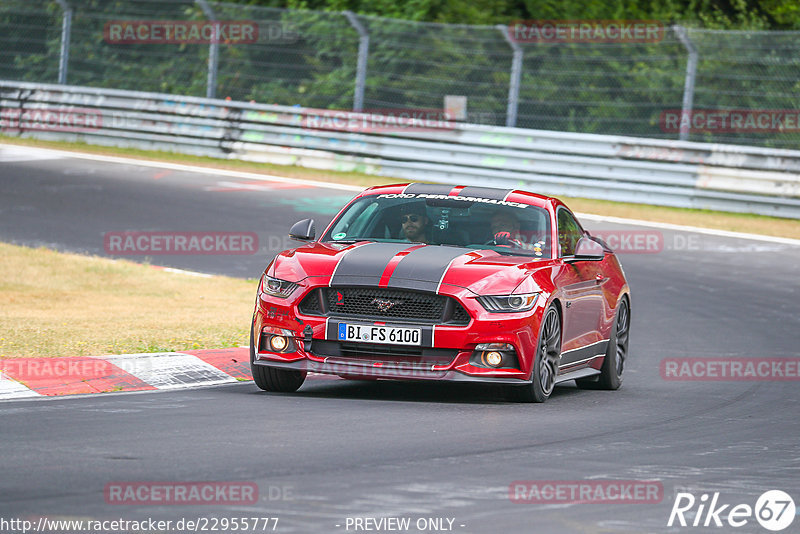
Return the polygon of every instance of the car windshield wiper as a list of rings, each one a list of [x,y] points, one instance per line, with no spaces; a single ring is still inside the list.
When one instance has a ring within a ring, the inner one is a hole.
[[[377,239],[371,238],[360,238],[356,239],[334,240],[325,241],[327,243],[346,244],[352,244],[360,242],[377,242]]]
[[[491,250],[496,252],[501,255],[530,257],[536,259],[542,259],[545,257],[536,255],[531,251],[526,251],[518,249],[508,249],[489,248],[486,250]]]
[[[448,247],[459,248],[470,248],[469,246],[465,245],[456,244],[450,243],[438,243],[433,245]]]

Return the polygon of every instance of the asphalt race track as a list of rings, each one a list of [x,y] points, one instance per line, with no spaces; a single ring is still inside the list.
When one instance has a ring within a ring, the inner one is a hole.
[[[797,380],[693,381],[663,379],[659,365],[666,359],[798,357],[800,322],[800,246],[621,225],[584,220],[589,229],[656,235],[660,246],[620,255],[632,288],[633,339],[623,387],[618,392],[580,391],[571,385],[560,386],[543,406],[507,403],[499,390],[468,385],[310,380],[294,395],[265,394],[251,383],[169,392],[115,394],[0,402],[0,519],[162,519],[279,518],[275,533],[318,533],[370,531],[497,533],[769,532],[752,516],[738,529],[726,523],[727,512],[740,503],[752,507],[766,490],[783,490],[800,508],[800,384]],[[319,232],[352,192],[74,158],[47,158],[34,149],[0,150],[0,241],[144,261],[147,255],[108,254],[103,237],[110,232],[135,231],[257,232],[259,252],[248,255],[149,255],[153,264],[255,279],[277,250],[290,245],[283,237],[294,220],[315,216]],[[106,486],[130,482],[196,482],[200,481],[255,483],[260,496],[254,504],[110,504]],[[517,502],[513,482],[586,481],[660,481],[663,493],[656,502],[636,503]],[[692,527],[702,495],[718,494],[718,504],[730,505],[720,516],[724,527]],[[666,526],[678,493],[692,493],[698,503],[684,515],[690,526]],[[365,518],[409,518],[407,530],[379,529]],[[799,517],[783,532],[800,532]]]

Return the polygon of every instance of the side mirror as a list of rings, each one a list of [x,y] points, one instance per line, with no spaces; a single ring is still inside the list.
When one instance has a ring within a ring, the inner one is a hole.
[[[574,256],[574,260],[580,260],[599,261],[604,259],[605,251],[602,245],[589,237],[584,236],[580,238],[577,244]]]
[[[289,238],[302,241],[309,241],[315,239],[315,223],[314,219],[305,219],[295,223],[289,231]]]

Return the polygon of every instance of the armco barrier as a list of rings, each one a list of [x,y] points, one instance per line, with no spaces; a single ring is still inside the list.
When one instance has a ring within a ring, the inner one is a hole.
[[[344,171],[355,171],[410,180],[521,187],[546,194],[583,197],[800,218],[800,151],[484,126],[443,121],[435,126],[415,127],[413,122],[380,122],[388,119],[342,111],[347,116],[387,128],[366,129],[317,120],[333,111],[119,90],[0,81],[0,131],[6,135],[59,140],[78,140],[93,144],[162,150],[216,157]]]

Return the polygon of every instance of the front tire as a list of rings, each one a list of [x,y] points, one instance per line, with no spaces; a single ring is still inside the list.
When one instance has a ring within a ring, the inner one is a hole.
[[[250,343],[250,359],[251,373],[255,383],[261,390],[272,392],[283,392],[285,393],[297,391],[304,382],[306,375],[306,371],[284,370],[255,364],[255,346],[253,326],[251,324]]]
[[[576,380],[576,385],[581,389],[604,390],[617,390],[622,385],[624,368],[628,353],[630,328],[630,308],[626,297],[623,297],[620,301],[608,346],[599,377],[598,378],[580,379]]]
[[[523,386],[510,386],[509,393],[510,398],[518,402],[526,402],[543,403],[548,399],[554,388],[561,356],[561,320],[555,305],[550,305],[543,318],[531,377],[532,384]]]

